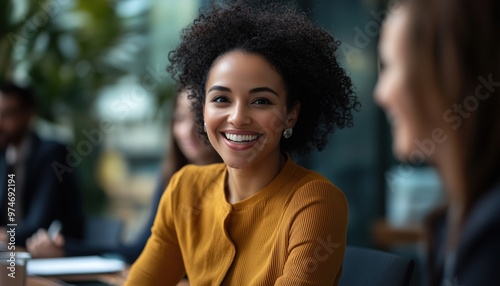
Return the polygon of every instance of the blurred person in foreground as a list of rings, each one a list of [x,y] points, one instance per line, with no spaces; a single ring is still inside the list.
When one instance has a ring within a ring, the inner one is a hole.
[[[104,248],[97,245],[86,245],[83,241],[67,240],[61,235],[53,239],[49,238],[45,229],[40,230],[27,241],[27,248],[31,255],[36,258],[43,257],[56,257],[82,255],[93,255],[107,253],[113,253],[118,254],[123,257],[126,262],[133,263],[140,254],[151,234],[151,227],[153,224],[160,199],[169,181],[173,174],[187,164],[204,165],[220,162],[220,158],[213,148],[202,140],[197,132],[194,114],[191,109],[191,100],[188,100],[186,92],[179,92],[174,102],[173,110],[170,127],[169,149],[164,160],[163,168],[156,188],[154,192],[149,217],[138,236],[133,242],[126,244],[120,244],[113,248]],[[88,234],[91,235],[100,235],[98,234]]]
[[[430,285],[497,285],[500,271],[500,45],[500,2],[496,0],[463,1],[419,0],[404,3],[391,12],[384,26],[380,46],[382,69],[375,92],[375,99],[385,110],[393,126],[393,152],[400,158],[411,163],[429,162],[437,168],[444,181],[449,201],[446,208],[431,215],[428,222],[428,261]]]
[[[67,153],[66,147],[53,141],[41,139],[36,133],[31,130],[31,124],[36,112],[35,100],[32,91],[27,88],[22,88],[10,82],[1,82],[0,87],[0,173],[2,177],[0,188],[0,242],[12,242],[10,234],[5,233],[13,228],[7,224],[15,223],[15,244],[24,246],[26,239],[40,228],[46,228],[55,220],[59,220],[62,225],[62,234],[80,239],[83,235],[84,229],[84,218],[81,192],[76,176],[76,171],[67,172],[61,175],[53,167],[54,161],[65,165]],[[7,187],[7,178],[13,178],[15,186]],[[7,177],[9,173],[12,177]]]
[[[190,86],[200,134],[210,142],[225,163],[208,166],[187,166],[173,176],[161,200],[151,236],[143,252],[131,269],[126,285],[175,285],[186,272],[192,285],[337,285],[341,275],[348,221],[348,206],[343,192],[321,175],[301,167],[292,161],[291,154],[304,155],[312,149],[322,149],[335,129],[352,126],[352,113],[359,106],[350,79],[339,64],[335,55],[339,42],[293,7],[277,3],[246,4],[242,1],[225,1],[221,5],[213,2],[182,32],[180,45],[169,54],[169,70],[184,88]]]

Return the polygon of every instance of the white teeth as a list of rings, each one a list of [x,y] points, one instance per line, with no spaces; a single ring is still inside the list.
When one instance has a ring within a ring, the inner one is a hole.
[[[247,142],[255,140],[259,136],[255,135],[239,135],[235,134],[225,133],[225,137],[231,141],[236,142]]]

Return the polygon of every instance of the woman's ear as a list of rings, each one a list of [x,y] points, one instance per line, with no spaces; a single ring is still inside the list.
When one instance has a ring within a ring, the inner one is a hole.
[[[286,125],[287,128],[293,128],[295,125],[297,121],[299,116],[300,110],[301,105],[299,101],[298,101],[294,103],[294,104],[287,114]]]

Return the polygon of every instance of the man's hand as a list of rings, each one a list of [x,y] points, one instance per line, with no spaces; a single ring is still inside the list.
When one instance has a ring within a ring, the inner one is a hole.
[[[29,251],[33,258],[40,258],[61,257],[65,257],[64,246],[65,243],[63,235],[59,234],[52,240],[45,229],[39,229],[33,236],[27,239],[26,244],[27,250]]]

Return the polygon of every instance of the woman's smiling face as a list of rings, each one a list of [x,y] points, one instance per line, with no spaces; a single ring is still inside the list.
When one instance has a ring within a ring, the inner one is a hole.
[[[229,167],[240,169],[261,164],[265,165],[268,160],[279,160],[280,148],[280,141],[285,128],[293,127],[298,115],[299,105],[287,111],[287,96],[284,82],[282,78],[269,62],[263,57],[257,54],[240,51],[232,51],[223,55],[216,60],[209,72],[206,87],[206,96],[204,108],[204,116],[208,138],[215,149]]]

